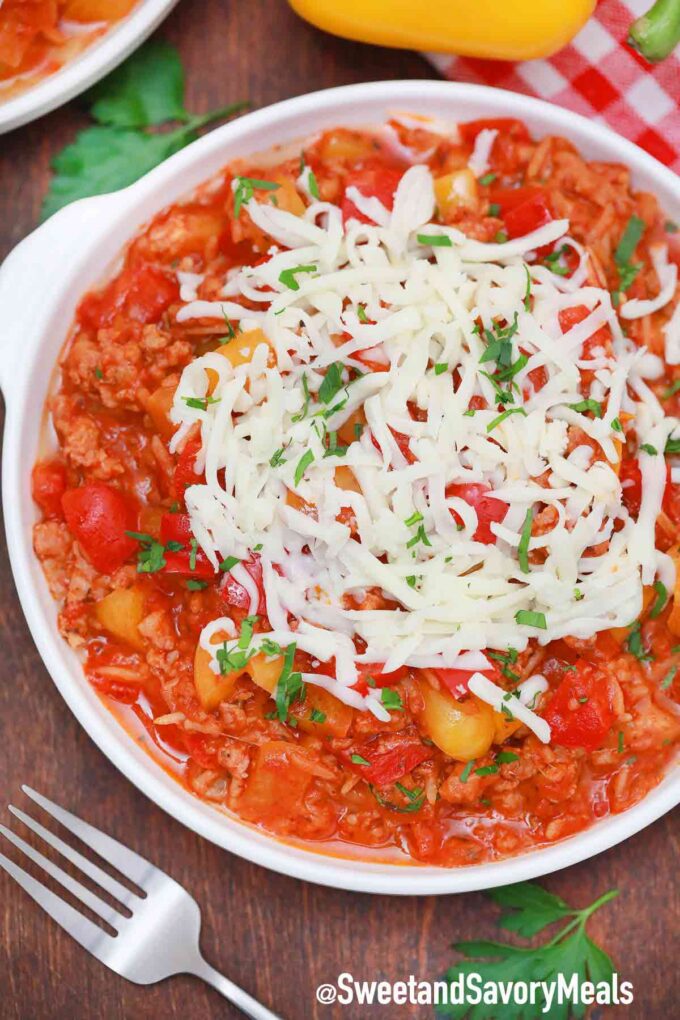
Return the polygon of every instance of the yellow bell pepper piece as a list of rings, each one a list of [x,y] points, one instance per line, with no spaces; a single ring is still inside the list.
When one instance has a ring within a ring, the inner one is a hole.
[[[467,56],[515,61],[546,57],[556,52],[571,40],[586,22],[595,8],[596,0],[542,0],[538,3],[525,0],[461,0],[454,4],[447,0],[432,0],[424,6],[410,0],[288,0],[294,10],[309,22],[331,33],[359,41],[394,47],[453,53]]]

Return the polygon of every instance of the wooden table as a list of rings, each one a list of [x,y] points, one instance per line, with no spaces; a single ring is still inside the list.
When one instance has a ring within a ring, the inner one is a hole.
[[[358,895],[330,890],[275,875],[210,845],[166,816],[128,783],[89,740],[58,695],[34,647],[18,603],[5,551],[0,554],[0,617],[2,652],[0,695],[0,768],[5,796],[21,804],[21,782],[64,800],[71,808],[138,849],[185,884],[203,907],[205,952],[211,961],[288,1020],[364,1016],[369,1009],[318,1006],[313,995],[317,985],[347,970],[359,978],[436,978],[455,957],[449,945],[458,939],[495,936],[496,909],[481,895],[408,899]],[[255,108],[289,96],[329,86],[375,79],[434,77],[432,69],[417,55],[347,43],[319,33],[296,18],[282,0],[249,0],[248,4],[218,0],[183,0],[160,33],[179,47],[187,70],[189,108],[201,112],[246,97]],[[52,924],[3,873],[0,877],[0,1017],[19,1020],[118,1020],[147,1017],[213,1018],[237,1015],[215,992],[187,977],[150,988],[133,987],[102,967]],[[664,818],[622,846],[547,880],[545,885],[576,905],[584,905],[609,888],[616,885],[622,894],[595,917],[590,928],[637,990],[634,1006],[617,1014],[650,1018],[672,1017],[679,987],[673,933],[677,931],[678,816]],[[0,258],[34,228],[49,177],[49,161],[85,120],[77,102],[0,140]],[[371,1017],[430,1016],[429,1008],[372,1007]]]

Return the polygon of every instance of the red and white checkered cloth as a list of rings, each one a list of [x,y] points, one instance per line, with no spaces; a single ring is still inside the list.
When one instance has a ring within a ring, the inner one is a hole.
[[[428,59],[449,79],[495,86],[542,98],[604,123],[643,148],[669,167],[680,172],[680,55],[678,51],[657,65],[650,65],[625,43],[629,26],[635,18],[649,9],[652,0],[601,0],[593,16],[571,43],[549,59],[513,63],[437,54],[427,54]]]

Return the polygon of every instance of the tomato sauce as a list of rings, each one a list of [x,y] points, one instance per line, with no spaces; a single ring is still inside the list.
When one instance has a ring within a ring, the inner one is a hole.
[[[229,269],[265,258],[269,242],[247,216],[234,215],[234,175],[273,180],[280,186],[257,197],[298,214],[306,202],[296,186],[301,154],[230,166],[191,198],[162,211],[131,243],[117,277],[82,300],[61,360],[61,382],[47,404],[59,443],[33,470],[33,495],[42,515],[34,534],[35,549],[60,610],[60,631],[81,654],[86,677],[124,726],[195,795],[285,839],[341,854],[450,866],[477,864],[557,841],[636,803],[659,782],[676,753],[680,732],[676,670],[680,665],[680,629],[671,592],[659,603],[647,596],[641,619],[621,632],[607,632],[587,641],[569,638],[515,655],[496,649],[491,678],[508,690],[539,671],[550,685],[538,711],[553,727],[550,745],[470,696],[465,671],[402,669],[381,680],[367,669],[359,685],[387,687],[399,705],[387,724],[343,704],[319,687],[292,701],[283,722],[271,696],[278,682],[261,662],[207,683],[197,639],[208,622],[227,613],[240,627],[249,613],[250,597],[225,564],[216,572],[193,539],[184,501],[186,487],[197,481],[198,436],[190,434],[175,454],[167,450],[174,428],[168,414],[182,369],[196,356],[217,348],[229,323],[175,319],[180,302],[177,271],[200,275],[199,298],[217,300]],[[620,168],[586,163],[566,140],[553,138],[536,143],[518,122],[501,123],[491,156],[493,182],[468,181],[466,167],[480,124],[464,125],[459,141],[392,123],[401,147],[392,147],[384,134],[335,129],[303,147],[303,164],[312,169],[321,198],[356,216],[347,188],[359,184],[389,206],[404,164],[404,146],[425,154],[435,178],[440,219],[481,240],[534,228],[553,214],[571,218],[573,235],[588,247],[613,291],[619,278],[611,254],[628,216],[636,213],[654,233],[664,218],[651,196],[632,193]],[[447,755],[432,738],[427,707],[431,692],[491,734],[482,753]],[[480,543],[494,542],[491,526],[505,511],[477,485],[454,488],[478,513]],[[660,352],[664,312],[645,323],[630,322],[630,335]],[[645,298],[657,288],[647,249],[638,253],[642,267],[628,294]],[[257,627],[267,631],[259,558],[254,550],[245,566],[259,594]],[[590,226],[614,195],[620,216],[607,235],[590,233]],[[660,521],[659,547],[672,550],[679,539],[675,515]],[[663,397],[668,381],[663,379],[649,383],[673,414],[676,396]],[[466,188],[451,191],[450,177],[462,173]],[[529,188],[516,202],[508,194]]]

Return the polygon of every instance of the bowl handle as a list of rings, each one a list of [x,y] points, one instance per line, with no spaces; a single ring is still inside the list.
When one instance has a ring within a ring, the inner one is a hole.
[[[29,360],[39,336],[38,324],[43,311],[43,298],[55,294],[72,269],[82,238],[106,233],[110,219],[120,208],[120,195],[112,194],[80,200],[60,210],[17,245],[0,266],[0,387],[7,403],[11,401],[20,363]]]

